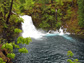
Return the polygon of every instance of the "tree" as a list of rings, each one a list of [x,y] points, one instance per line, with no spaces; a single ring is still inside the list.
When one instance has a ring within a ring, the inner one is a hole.
[[[11,3],[9,12],[6,23],[8,24],[9,19],[11,14],[13,4],[13,0],[11,2]]]

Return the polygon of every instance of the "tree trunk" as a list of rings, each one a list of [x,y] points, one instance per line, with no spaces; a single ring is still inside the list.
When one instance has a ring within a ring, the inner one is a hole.
[[[13,4],[13,0],[11,2],[11,3],[9,12],[6,23],[8,24],[11,13]]]
[[[55,12],[56,22],[57,24],[57,9],[55,9],[56,13]]]

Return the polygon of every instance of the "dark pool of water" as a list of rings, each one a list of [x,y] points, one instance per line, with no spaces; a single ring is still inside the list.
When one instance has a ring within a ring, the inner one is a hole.
[[[25,54],[19,54],[17,49],[14,49],[14,53],[16,54],[15,60],[14,58],[13,63],[67,63],[67,59],[69,59],[67,55],[67,51],[70,50],[74,53],[74,57],[71,59],[77,59],[75,58],[80,59],[78,60],[82,63],[84,63],[84,39],[81,38],[77,36],[69,36],[66,35],[62,36],[50,36],[44,37],[40,39],[37,40],[33,39],[32,38],[32,42],[28,45],[27,44],[26,47],[28,49],[29,53]],[[25,45],[21,45],[21,47],[24,46],[25,46]]]

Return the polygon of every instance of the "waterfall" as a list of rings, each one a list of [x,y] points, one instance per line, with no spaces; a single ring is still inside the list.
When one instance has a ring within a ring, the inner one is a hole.
[[[19,16],[24,19],[24,23],[22,23],[22,28],[23,32],[22,35],[24,38],[29,37],[34,38],[38,38],[42,37],[43,33],[39,32],[35,27],[32,21],[32,20],[31,16],[25,15],[23,16]]]
[[[25,15],[24,16],[20,16],[22,19],[23,17],[24,23],[22,23],[22,31],[23,29],[22,35],[24,38],[29,37],[37,39],[40,38],[44,36],[54,36],[58,35],[62,36],[66,34],[71,34],[67,32],[64,33],[62,28],[60,28],[58,32],[58,30],[55,31],[49,30],[49,32],[43,33],[41,32],[42,30],[41,31],[37,30],[32,21],[32,20],[31,16]]]

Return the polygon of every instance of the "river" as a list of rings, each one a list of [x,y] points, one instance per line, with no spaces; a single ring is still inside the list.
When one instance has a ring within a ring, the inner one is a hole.
[[[16,57],[14,60],[14,63],[67,63],[67,59],[69,59],[67,55],[67,51],[70,50],[74,53],[74,57],[71,59],[77,59],[75,58],[80,59],[78,60],[82,63],[84,63],[84,40],[76,37],[77,38],[73,37],[73,40],[69,40],[61,36],[49,36],[51,37],[47,36],[49,37],[43,37],[43,38],[38,40],[34,39],[32,39],[32,42],[28,45],[26,45],[27,50],[28,48],[29,53],[25,54],[19,54],[16,48],[16,51],[15,49]],[[21,46],[23,46],[22,44]]]
[[[67,63],[67,59],[69,59],[69,57],[67,55],[67,51],[71,50],[74,54],[74,56],[70,59],[74,60],[72,59],[79,59],[79,62],[84,63],[84,41],[83,36],[81,39],[78,34],[78,36],[74,35],[71,35],[66,33],[64,34],[62,29],[60,29],[61,33],[59,33],[55,32],[54,34],[50,33],[43,34],[36,29],[32,22],[31,18],[28,16],[22,16],[24,20],[24,23],[22,23],[22,27],[23,31],[22,35],[24,38],[27,37],[31,37],[32,41],[29,45],[21,45],[20,43],[20,47],[24,47],[23,46],[27,48],[28,49],[28,53],[26,54],[20,54],[18,51],[18,49],[14,49],[14,53],[16,54],[15,60],[14,58],[13,63]],[[27,21],[29,20],[30,22]]]

